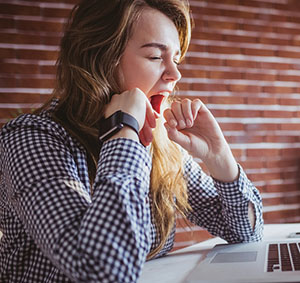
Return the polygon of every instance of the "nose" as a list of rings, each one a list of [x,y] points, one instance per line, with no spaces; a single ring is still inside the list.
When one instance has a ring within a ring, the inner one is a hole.
[[[180,80],[181,76],[181,74],[178,69],[176,64],[172,62],[164,71],[163,76],[162,75],[163,80],[170,82],[176,82]]]

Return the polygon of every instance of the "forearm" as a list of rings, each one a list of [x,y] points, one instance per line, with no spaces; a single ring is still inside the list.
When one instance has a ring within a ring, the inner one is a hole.
[[[236,161],[227,143],[225,147],[219,154],[213,156],[213,157],[206,159],[204,162],[208,169],[211,176],[215,179],[221,182],[231,182],[238,179],[239,175],[239,169]]]
[[[150,247],[149,235],[150,221],[150,210],[148,202],[149,177],[151,165],[146,159],[147,152],[140,144],[127,140],[115,140],[101,155],[96,179],[94,185],[94,194],[91,202],[87,200],[79,190],[86,190],[80,180],[70,176],[65,178],[45,179],[39,183],[31,184],[29,188],[24,188],[15,198],[14,204],[17,212],[31,238],[56,267],[75,282],[99,282],[105,279],[109,282],[136,282],[137,279]],[[130,152],[126,152],[126,145],[132,147]],[[122,273],[118,268],[123,265]]]

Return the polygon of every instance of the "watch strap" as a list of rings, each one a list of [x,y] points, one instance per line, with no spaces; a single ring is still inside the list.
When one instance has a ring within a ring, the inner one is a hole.
[[[105,119],[106,118],[101,119],[99,134],[99,138],[101,142],[103,142],[107,140],[117,133],[118,132],[125,126],[127,126],[131,128],[139,135],[139,125],[136,119],[131,115],[120,110],[119,110],[107,118]]]

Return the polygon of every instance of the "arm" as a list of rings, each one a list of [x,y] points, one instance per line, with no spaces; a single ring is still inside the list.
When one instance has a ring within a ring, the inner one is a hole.
[[[179,144],[185,149],[194,157],[201,159],[205,164],[208,169],[211,176],[211,182],[207,181],[202,185],[202,189],[206,186],[210,187],[212,186],[216,188],[216,193],[221,196],[233,194],[239,194],[239,191],[247,190],[254,185],[244,187],[243,172],[239,172],[239,167],[221,130],[217,122],[211,113],[199,99],[192,100],[185,99],[181,102],[176,102],[172,103],[171,107],[164,112],[164,116],[166,120],[165,125],[170,139]],[[251,208],[252,204],[248,201],[245,205],[247,213],[243,213],[243,217],[254,227],[254,222],[260,220],[256,220],[257,214],[254,215]],[[230,205],[230,199],[223,197],[223,206],[227,201]],[[246,184],[250,183],[245,175]]]
[[[151,162],[147,152],[139,143],[124,139],[114,140],[103,145],[100,155],[96,178],[93,189],[94,193],[92,200],[88,195],[89,189],[81,171],[85,164],[83,159],[75,161],[74,157],[83,153],[74,148],[70,149],[71,139],[56,127],[50,125],[51,130],[29,127],[11,132],[4,142],[6,158],[5,165],[7,178],[10,182],[10,197],[12,205],[28,233],[35,243],[50,260],[54,265],[75,282],[101,282],[105,279],[109,282],[136,282],[150,247],[149,235],[150,221],[150,211],[147,203]]]
[[[236,181],[227,183],[220,182],[206,175],[195,161],[189,156],[185,165],[185,172],[188,186],[189,202],[192,207],[192,211],[188,216],[189,220],[195,224],[205,228],[212,234],[220,237],[231,243],[236,242],[248,242],[261,240],[262,236],[263,228],[262,209],[261,198],[257,190],[247,178],[241,167],[239,177]],[[249,217],[248,218],[249,205],[253,206],[253,211],[256,221],[254,228]]]

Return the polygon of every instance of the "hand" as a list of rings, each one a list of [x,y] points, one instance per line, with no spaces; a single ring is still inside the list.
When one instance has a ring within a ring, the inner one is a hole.
[[[192,101],[189,99],[185,99],[180,102],[176,101],[171,104],[171,108],[166,109],[164,112],[164,117],[166,120],[165,126],[168,132],[168,137],[173,141],[179,144],[193,156],[201,159],[207,166],[211,174],[217,179],[221,181],[231,181],[237,178],[238,174],[238,168],[236,162],[220,128],[216,120],[212,114],[202,102],[198,98]]]
[[[105,117],[108,117],[117,111],[121,110],[133,116],[138,122],[140,131],[139,134],[139,138],[142,144],[146,146],[150,144],[153,138],[152,130],[156,125],[156,119],[157,117],[148,99],[144,93],[140,89],[136,88],[131,90],[125,91],[122,93],[113,95],[105,110]],[[118,136],[119,137],[123,136],[121,132]],[[123,137],[128,137],[127,135]]]

